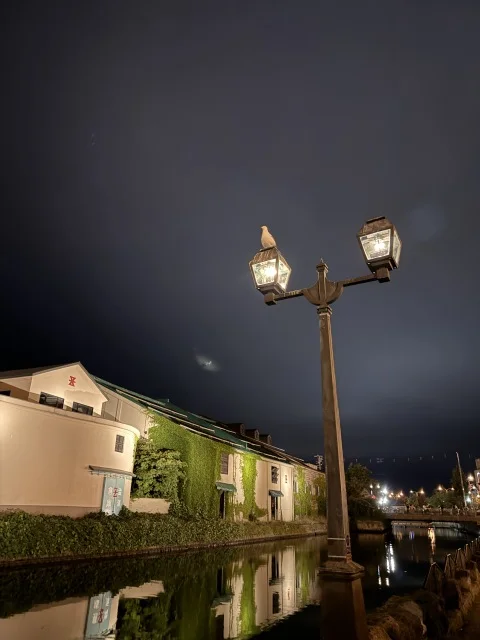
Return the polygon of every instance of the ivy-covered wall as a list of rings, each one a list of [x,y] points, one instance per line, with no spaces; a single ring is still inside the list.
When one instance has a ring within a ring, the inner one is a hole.
[[[172,449],[180,453],[181,460],[187,464],[185,471],[186,478],[180,482],[179,493],[180,500],[189,512],[206,517],[219,517],[219,492],[214,484],[220,480],[221,460],[221,453],[233,454],[233,449],[227,445],[192,433],[166,418],[155,413],[151,414],[152,425],[149,430],[149,437],[159,448]],[[227,501],[227,517],[232,515],[233,509],[231,497]]]
[[[267,515],[267,509],[259,507],[255,492],[257,482],[258,462],[265,463],[260,456],[252,452],[240,451],[224,443],[206,438],[185,429],[163,416],[152,412],[149,438],[155,446],[161,449],[170,449],[179,453],[181,461],[186,464],[184,468],[185,478],[180,480],[178,495],[187,515],[198,515],[210,518],[218,518],[220,493],[216,488],[216,482],[221,481],[221,453],[229,454],[235,476],[233,480],[237,488],[237,494],[227,494],[226,515],[228,519],[257,520]],[[297,482],[297,492],[294,497],[294,506],[295,518],[314,517],[325,512],[320,503],[325,503],[325,482],[324,475],[298,466],[296,470]],[[240,456],[240,465],[234,460]]]
[[[314,472],[310,472],[302,467],[296,467],[297,490],[294,497],[295,505],[295,518],[310,517],[315,517],[319,515],[325,515],[326,511],[326,488],[325,475]]]
[[[242,519],[256,520],[266,515],[267,511],[258,507],[255,492],[257,473],[257,463],[261,458],[257,455],[250,453],[241,453],[241,462],[240,466],[242,489],[243,487],[243,502],[239,501],[235,501],[234,508],[234,513],[237,519],[241,513]]]

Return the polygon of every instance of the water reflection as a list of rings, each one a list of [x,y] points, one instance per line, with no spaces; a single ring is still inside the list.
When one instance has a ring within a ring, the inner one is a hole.
[[[207,559],[200,554],[190,554],[179,558],[121,561],[118,568],[134,563],[154,564],[153,573],[162,575],[162,579],[151,580],[135,586],[122,586],[115,595],[109,590],[90,596],[68,598],[51,604],[33,606],[29,611],[0,620],[0,637],[22,640],[52,638],[92,640],[98,638],[116,638],[120,640],[178,638],[185,640],[197,638],[222,639],[247,638],[257,634],[264,628],[297,611],[307,604],[320,602],[320,591],[317,579],[317,569],[320,563],[320,540],[316,538],[291,544],[281,543],[256,546],[218,554],[210,553]],[[21,584],[26,571],[20,571],[17,580]],[[7,580],[8,571],[0,576]],[[231,562],[221,562],[226,556]],[[56,572],[53,568],[44,571]],[[80,570],[72,567],[73,572]]]
[[[472,538],[456,527],[445,526],[437,527],[399,526],[395,525],[391,535],[385,537],[382,545],[377,536],[368,534],[358,536],[357,544],[353,546],[354,559],[364,566],[366,570],[363,582],[366,606],[370,609],[380,605],[392,595],[405,593],[422,587],[430,562],[443,563],[447,553],[451,553]]]
[[[119,640],[194,640],[201,638],[207,640],[245,639],[262,633],[263,629],[270,628],[269,637],[280,637],[289,624],[272,625],[293,615],[292,623],[300,633],[308,612],[296,613],[309,604],[320,605],[321,593],[316,572],[325,553],[325,538],[311,538],[288,543],[281,542],[159,558],[141,558],[76,565],[0,572],[0,638],[17,640],[44,639],[80,640],[115,637]],[[466,542],[468,538],[457,529],[441,528],[396,527],[390,536],[362,535],[352,541],[354,558],[365,566],[364,591],[367,608],[375,608],[393,594],[410,591],[422,585],[430,561],[437,561]]]

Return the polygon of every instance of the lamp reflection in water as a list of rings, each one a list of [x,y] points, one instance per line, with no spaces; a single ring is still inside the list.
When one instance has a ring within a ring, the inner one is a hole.
[[[385,544],[385,565],[386,575],[382,578],[382,572],[379,564],[377,570],[378,576],[378,585],[380,586],[384,585],[388,587],[390,586],[390,575],[395,573],[396,567],[393,545],[392,543],[387,543],[389,544]]]
[[[430,561],[434,563],[434,559],[436,547],[436,536],[434,527],[429,527],[427,531],[427,534],[430,542],[431,548]]]

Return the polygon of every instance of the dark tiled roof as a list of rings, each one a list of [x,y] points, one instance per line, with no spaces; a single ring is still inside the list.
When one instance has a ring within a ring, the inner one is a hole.
[[[215,420],[186,411],[166,400],[157,400],[116,385],[92,375],[93,380],[98,384],[141,406],[167,418],[174,422],[185,426],[203,436],[221,440],[237,448],[250,451],[266,457],[288,462],[302,466],[308,466],[305,461],[290,454],[279,448],[262,441],[235,433],[228,425]]]
[[[187,411],[167,401],[154,399],[113,384],[98,377],[92,376],[96,383],[143,407],[167,418],[172,421],[185,426],[203,436],[221,440],[237,448],[250,451],[254,453],[259,453],[261,443],[255,440],[246,439],[239,437],[235,433],[219,423],[202,417]],[[284,458],[273,452],[267,452],[268,457],[279,459]]]

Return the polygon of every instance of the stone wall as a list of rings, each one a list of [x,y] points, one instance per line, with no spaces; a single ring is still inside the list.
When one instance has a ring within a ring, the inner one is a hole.
[[[391,523],[388,521],[377,520],[361,519],[357,519],[350,522],[351,531],[358,533],[383,533],[391,528]]]
[[[480,574],[477,565],[480,565],[480,556],[474,556],[474,561],[466,562],[466,569],[456,571],[454,579],[446,579],[441,586],[438,594],[422,589],[409,596],[400,597],[394,596],[387,601],[384,606],[368,616],[369,632],[369,640],[420,640],[426,638],[435,640],[454,635],[461,629],[476,597],[480,594]]]

